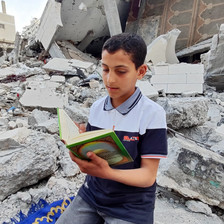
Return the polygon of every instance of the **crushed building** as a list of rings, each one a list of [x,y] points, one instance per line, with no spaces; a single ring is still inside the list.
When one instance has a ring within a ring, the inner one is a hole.
[[[219,84],[220,88],[222,74],[214,69],[223,64],[223,25],[206,40],[198,43],[193,41],[191,47],[184,49],[176,54],[176,47],[189,41],[178,42],[186,32],[193,29],[189,23],[182,26],[174,26],[179,14],[193,19],[198,8],[202,16],[201,6],[205,6],[204,14],[223,6],[222,0],[209,1],[201,0],[147,1],[141,0],[126,1],[91,1],[49,0],[40,20],[32,23],[21,37],[25,39],[17,41],[18,60],[15,64],[1,69],[0,77],[0,203],[3,209],[0,210],[0,221],[10,222],[10,217],[15,217],[20,208],[23,214],[28,214],[28,209],[32,203],[36,203],[40,200],[45,200],[50,203],[60,199],[66,195],[70,196],[77,192],[85,176],[81,174],[77,166],[70,160],[66,146],[59,140],[58,122],[56,112],[56,107],[64,107],[72,119],[79,123],[87,123],[89,110],[93,102],[107,94],[101,78],[100,58],[94,57],[89,49],[100,49],[101,44],[113,33],[127,31],[138,32],[147,42],[148,48],[147,63],[149,70],[143,81],[139,81],[137,85],[145,95],[159,104],[165,109],[167,117],[169,152],[168,159],[161,161],[158,176],[158,199],[165,195],[171,203],[173,212],[168,215],[164,215],[168,210],[168,206],[161,210],[156,204],[156,223],[196,223],[196,221],[181,215],[177,217],[176,214],[180,207],[191,209],[190,217],[195,217],[195,213],[204,217],[205,222],[200,219],[197,223],[210,223],[219,224],[223,223],[224,197],[224,177],[223,173],[224,161],[224,93],[218,92],[215,85]],[[34,49],[34,40],[37,36],[44,47],[40,53]],[[108,19],[114,11],[119,14],[120,26],[113,26],[119,22],[117,18],[108,25]],[[203,60],[197,61],[194,55],[207,52]],[[163,33],[162,28],[165,21],[169,25],[171,20],[173,25]],[[183,63],[182,58],[191,57],[193,63]],[[223,16],[217,13],[217,28]],[[165,12],[170,13],[167,17],[167,21],[162,20]],[[101,32],[93,29],[101,24]],[[107,11],[105,2],[111,6],[111,10]],[[162,217],[157,216],[158,210],[163,213]],[[94,18],[100,16],[101,23],[97,24],[98,18]],[[201,25],[210,24],[208,20]],[[183,219],[173,221],[174,217]],[[73,17],[67,21],[66,16]],[[208,80],[211,87],[206,85]],[[206,75],[209,71],[212,75]],[[92,28],[93,33],[89,32]]]

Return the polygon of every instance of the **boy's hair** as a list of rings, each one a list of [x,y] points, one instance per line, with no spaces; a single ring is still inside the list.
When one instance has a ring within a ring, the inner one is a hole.
[[[122,34],[115,35],[110,38],[105,42],[103,46],[102,51],[106,50],[107,51],[110,53],[114,53],[119,50],[123,50],[129,54],[131,58],[131,59],[135,65],[136,69],[137,69],[144,63],[147,51],[147,47],[142,37],[136,34],[130,33],[120,33]]]

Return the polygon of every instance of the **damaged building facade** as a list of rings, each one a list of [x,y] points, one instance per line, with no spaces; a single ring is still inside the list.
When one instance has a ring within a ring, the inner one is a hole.
[[[15,23],[14,16],[8,15],[6,12],[6,6],[5,1],[2,0],[1,3],[2,8],[2,12],[0,12],[0,59],[3,55],[4,56],[6,57],[7,53],[9,53],[14,49],[15,33]]]
[[[224,2],[221,0],[191,0],[187,1],[183,0],[142,0],[144,1],[137,1],[142,3],[140,7],[136,7],[136,1],[133,1],[133,12],[129,18],[130,29],[141,34],[145,36],[151,36],[150,31],[154,30],[154,38],[158,36],[166,33],[173,29],[177,28],[181,31],[180,35],[177,40],[176,49],[178,51],[196,44],[209,38],[210,38],[217,33],[221,24],[224,23],[224,18],[223,14],[224,6]]]

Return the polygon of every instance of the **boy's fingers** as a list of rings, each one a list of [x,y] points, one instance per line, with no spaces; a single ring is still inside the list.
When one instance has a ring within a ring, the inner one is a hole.
[[[79,129],[79,133],[82,133],[86,131],[86,124],[84,123],[78,123],[74,121],[74,122]]]
[[[79,126],[79,132],[82,133],[86,131],[86,125],[83,123],[82,122]]]
[[[87,154],[88,158],[90,158],[93,163],[97,164],[101,164],[101,163],[103,159],[98,156],[94,153],[92,152],[88,152]]]

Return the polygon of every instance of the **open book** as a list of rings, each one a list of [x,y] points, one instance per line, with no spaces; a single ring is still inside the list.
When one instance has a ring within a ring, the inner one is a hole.
[[[133,161],[133,160],[116,134],[113,130],[106,129],[86,132],[80,134],[78,128],[72,120],[64,110],[60,108],[57,108],[58,119],[59,125],[59,129],[60,139],[64,142],[66,146],[73,154],[79,158],[88,160],[87,152],[92,151],[100,157],[107,160],[108,164],[112,166],[119,165]]]

